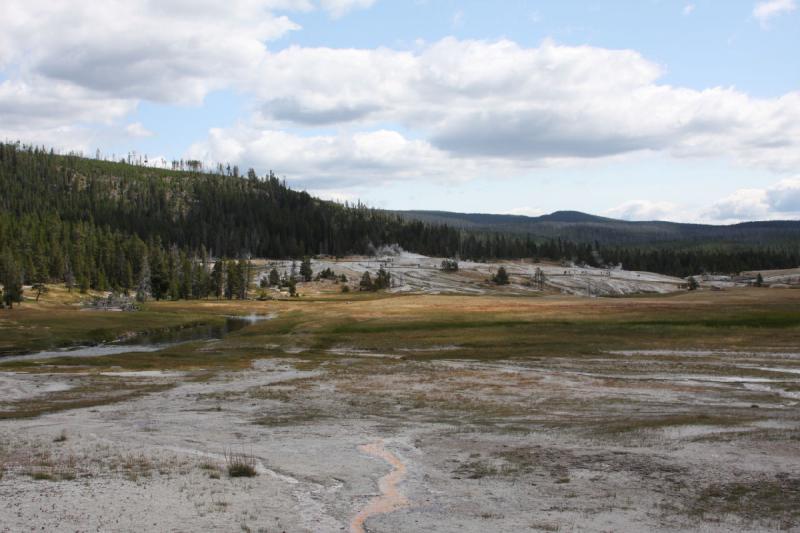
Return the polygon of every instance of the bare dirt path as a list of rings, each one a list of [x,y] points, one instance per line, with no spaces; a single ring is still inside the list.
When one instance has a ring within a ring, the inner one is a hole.
[[[385,449],[383,440],[379,440],[372,443],[359,446],[360,451],[377,458],[383,459],[393,467],[392,471],[379,480],[379,487],[381,495],[374,498],[352,520],[350,526],[350,533],[365,533],[364,523],[366,519],[374,515],[390,513],[409,505],[408,499],[399,491],[397,486],[406,476],[406,466],[393,454]]]

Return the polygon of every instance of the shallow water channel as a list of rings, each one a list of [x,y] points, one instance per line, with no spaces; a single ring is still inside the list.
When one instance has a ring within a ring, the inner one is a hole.
[[[95,357],[125,353],[144,352],[155,352],[171,346],[202,340],[222,339],[227,335],[262,320],[272,319],[275,315],[257,315],[253,314],[246,316],[228,316],[223,324],[201,324],[164,329],[154,332],[139,334],[122,340],[94,345],[84,345],[52,350],[46,350],[32,353],[6,356],[0,356],[0,362],[52,359],[60,357]]]

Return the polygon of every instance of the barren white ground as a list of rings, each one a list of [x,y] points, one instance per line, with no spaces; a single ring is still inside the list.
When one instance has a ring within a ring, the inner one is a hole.
[[[564,266],[548,263],[532,263],[528,261],[502,261],[484,262],[459,261],[459,272],[445,272],[441,270],[442,258],[429,257],[407,252],[398,252],[397,254],[374,257],[354,257],[342,259],[313,259],[312,266],[315,273],[329,268],[338,274],[345,274],[352,285],[356,285],[362,274],[368,270],[373,276],[382,266],[393,275],[391,292],[402,292],[430,294],[448,294],[526,293],[539,292],[540,288],[532,285],[533,277],[538,268],[545,274],[545,290],[587,296],[622,295],[640,293],[665,293],[679,291],[687,282],[682,279],[649,272],[630,271],[622,269]],[[499,287],[487,282],[502,265],[512,278],[509,286]],[[259,275],[265,277],[273,266],[281,273],[291,273],[292,261],[268,261]]]
[[[715,496],[714,487],[754,487],[754,497],[768,498],[761,488],[780,491],[779,498],[797,498],[800,487],[800,427],[796,392],[800,379],[800,353],[624,352],[591,359],[556,358],[526,362],[445,360],[421,362],[380,359],[380,354],[340,351],[339,358],[311,370],[297,370],[300,360],[289,356],[255,361],[251,369],[219,375],[207,381],[181,373],[113,372],[107,379],[175,384],[174,388],[115,404],[49,414],[32,419],[0,421],[0,443],[5,471],[0,483],[0,531],[363,531],[560,531],[756,531],[798,527],[790,515],[764,515],[759,505],[732,512]],[[80,383],[86,376],[66,377],[5,373],[0,378],[0,396],[34,400]],[[252,456],[258,475],[251,478],[229,478],[225,470],[225,453]],[[632,419],[676,415],[674,424],[613,430]],[[736,423],[718,425],[716,414],[736,418]],[[731,366],[739,368],[738,379],[729,379]]]

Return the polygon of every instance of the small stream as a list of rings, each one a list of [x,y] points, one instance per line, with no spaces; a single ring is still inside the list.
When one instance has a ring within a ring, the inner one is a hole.
[[[122,340],[94,345],[75,346],[56,350],[47,350],[25,354],[6,356],[0,356],[0,363],[16,361],[41,360],[62,357],[95,357],[127,353],[144,352],[154,352],[173,346],[201,340],[208,340],[221,339],[231,333],[260,321],[274,319],[275,315],[260,315],[252,314],[245,316],[228,316],[223,324],[199,324],[194,326],[169,328],[154,332],[136,335]]]

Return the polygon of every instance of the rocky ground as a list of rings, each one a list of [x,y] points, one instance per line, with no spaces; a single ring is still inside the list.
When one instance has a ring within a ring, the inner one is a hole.
[[[4,372],[0,378],[0,395],[35,402],[53,401],[70,388],[87,387],[87,379],[159,387],[126,400],[19,419],[0,419],[0,531],[459,531],[752,531],[800,528],[800,353],[633,351],[595,356],[516,360],[405,360],[401,345],[387,354],[338,346],[335,358],[316,362],[293,355],[255,360],[249,369],[209,375],[198,372],[118,372],[66,376]],[[253,466],[255,477],[230,477],[228,467],[238,460]]]
[[[458,272],[445,272],[441,270],[442,259],[404,252],[399,252],[393,255],[370,257],[352,257],[341,259],[313,259],[312,266],[316,273],[330,267],[336,274],[345,274],[355,288],[362,274],[367,270],[373,275],[382,267],[389,271],[393,278],[392,292],[426,294],[464,294],[471,295],[504,294],[559,293],[587,296],[623,295],[641,293],[659,294],[679,291],[687,283],[683,279],[653,273],[629,271],[620,268],[608,269],[523,261],[507,261],[485,262],[460,261]],[[279,273],[291,273],[292,261],[269,261],[259,263],[262,269],[260,276],[266,277],[272,267],[278,268]],[[488,282],[501,266],[507,269],[511,279],[509,285],[500,287]],[[544,286],[534,284],[534,275],[538,269],[544,273]]]

